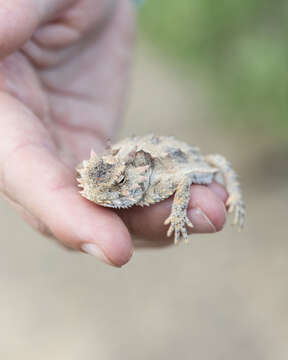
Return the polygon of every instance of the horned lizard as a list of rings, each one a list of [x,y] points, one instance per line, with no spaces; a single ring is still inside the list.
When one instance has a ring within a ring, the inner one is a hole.
[[[182,236],[186,242],[188,237],[186,226],[193,227],[186,213],[189,200],[191,184],[209,184],[217,178],[221,178],[229,195],[226,204],[229,212],[234,212],[233,224],[237,224],[241,229],[244,225],[245,209],[240,188],[236,174],[231,168],[229,163],[223,156],[216,154],[203,156],[198,148],[177,140],[173,137],[151,135],[141,136],[133,136],[115,144],[99,157],[92,150],[90,160],[84,160],[77,169],[80,175],[78,179],[82,196],[102,206],[114,208],[128,208],[135,205],[146,206],[157,203],[175,194],[170,215],[165,221],[166,225],[171,224],[167,233],[168,237],[174,232],[174,242],[177,243]]]

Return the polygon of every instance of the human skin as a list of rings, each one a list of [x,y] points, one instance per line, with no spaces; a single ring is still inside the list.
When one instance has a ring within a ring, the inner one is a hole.
[[[0,167],[0,187],[2,195],[10,202],[29,224],[42,234],[55,238],[67,248],[86,252],[97,257],[105,263],[119,267],[129,261],[133,251],[132,234],[145,240],[144,245],[151,247],[169,245],[172,241],[166,238],[167,227],[161,224],[170,213],[172,198],[148,208],[136,208],[118,212],[98,206],[80,196],[75,179],[75,166],[89,155],[91,147],[98,153],[104,148],[107,138],[113,138],[119,128],[125,102],[134,37],[134,9],[129,0],[0,0],[0,98],[1,120]],[[195,226],[190,231],[200,233],[222,230],[226,215],[224,203],[227,197],[225,190],[219,185],[212,183],[209,187],[192,184],[188,215]]]

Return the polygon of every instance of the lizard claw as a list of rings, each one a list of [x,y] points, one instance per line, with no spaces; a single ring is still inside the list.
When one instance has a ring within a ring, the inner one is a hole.
[[[170,226],[167,232],[167,235],[169,238],[174,231],[174,244],[176,244],[179,242],[180,238],[183,238],[185,243],[189,242],[188,241],[188,236],[186,228],[186,225],[190,227],[193,227],[193,225],[186,215],[184,215],[186,216],[181,218],[178,216],[173,216],[173,212],[165,221],[164,224],[166,225],[170,224]]]

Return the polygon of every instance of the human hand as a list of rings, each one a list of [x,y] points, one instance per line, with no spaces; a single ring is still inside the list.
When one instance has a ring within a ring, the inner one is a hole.
[[[119,125],[124,102],[133,40],[133,10],[129,0],[12,0],[0,5],[0,103],[2,127],[2,137],[0,147],[0,187],[3,195],[35,229],[42,233],[57,238],[61,244],[71,249],[80,250],[96,255],[101,261],[120,267],[128,261],[132,253],[132,243],[129,231],[146,239],[149,246],[170,244],[165,235],[166,228],[162,223],[169,213],[171,200],[146,208],[139,208],[117,213],[112,210],[95,205],[80,196],[76,185],[74,168],[82,160],[88,157],[91,148],[101,152],[107,139],[113,137]],[[191,217],[195,227],[192,232],[210,232],[221,229],[225,221],[225,209],[223,202],[226,198],[226,193],[219,185],[213,184],[208,187],[196,185],[191,187],[191,200],[189,206],[201,208],[210,221],[196,213]]]

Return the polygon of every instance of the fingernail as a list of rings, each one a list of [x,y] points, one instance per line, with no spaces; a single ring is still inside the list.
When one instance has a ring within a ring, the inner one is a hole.
[[[199,208],[193,208],[188,212],[188,216],[190,220],[194,226],[194,228],[193,232],[216,232],[216,228],[206,214]]]
[[[105,255],[101,249],[95,244],[91,243],[86,243],[81,246],[81,250],[86,253],[88,254],[96,257],[103,262],[109,265],[115,266]]]

